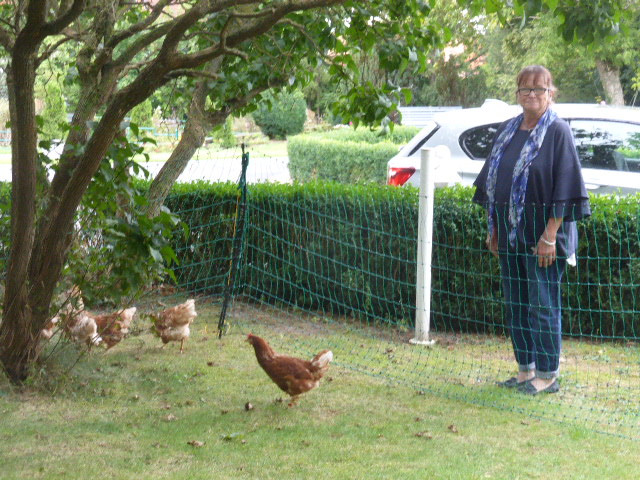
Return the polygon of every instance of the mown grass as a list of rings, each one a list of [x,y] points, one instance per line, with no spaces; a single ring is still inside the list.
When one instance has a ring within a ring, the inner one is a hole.
[[[60,344],[55,354],[26,387],[14,388],[4,378],[0,380],[0,477],[4,479],[66,479],[89,478],[137,479],[428,479],[583,479],[639,479],[638,441],[597,433],[571,423],[538,420],[518,411],[477,406],[446,397],[474,382],[457,381],[437,395],[407,385],[415,380],[393,381],[383,375],[388,364],[401,371],[413,371],[420,362],[442,361],[432,352],[413,350],[416,359],[391,338],[382,340],[371,332],[363,335],[349,328],[301,318],[284,322],[260,310],[234,308],[233,327],[221,341],[215,334],[219,308],[199,302],[199,314],[183,356],[174,343],[164,348],[139,319],[134,334],[109,351],[93,351],[76,364],[78,350]],[[252,349],[244,340],[248,330],[264,335],[279,350],[306,356],[321,344],[332,348],[337,358],[319,388],[305,395],[294,409],[276,400],[284,396],[257,365]],[[477,348],[493,348],[489,339],[459,339],[439,347],[448,352],[460,352],[460,362]],[[523,398],[514,392],[485,387],[484,396],[521,405]],[[495,341],[496,356],[506,344]],[[533,399],[547,405],[553,398]]]
[[[248,151],[252,157],[258,158],[267,157],[285,157],[288,155],[287,150],[287,142],[275,140],[271,141],[265,138],[247,139],[245,143],[245,151]],[[235,147],[227,148],[222,148],[218,144],[212,143],[199,148],[193,156],[193,160],[203,160],[223,158],[240,158],[241,154],[241,146],[239,142]],[[169,157],[177,143],[164,142],[157,146],[148,148],[149,160],[155,162],[166,161]],[[142,162],[144,157],[140,156],[135,159]]]

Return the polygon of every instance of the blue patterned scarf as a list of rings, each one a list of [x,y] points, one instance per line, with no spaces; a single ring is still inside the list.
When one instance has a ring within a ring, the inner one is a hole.
[[[524,207],[524,202],[528,179],[529,169],[532,162],[538,154],[548,128],[558,116],[552,109],[547,109],[538,122],[526,141],[521,151],[520,156],[514,167],[509,205],[509,244],[515,247],[517,228],[521,220]],[[509,121],[505,128],[500,134],[495,142],[489,158],[489,170],[486,185],[486,191],[488,198],[488,220],[489,234],[493,232],[495,225],[494,215],[495,211],[495,190],[498,168],[506,149],[522,122],[524,115],[520,114]]]

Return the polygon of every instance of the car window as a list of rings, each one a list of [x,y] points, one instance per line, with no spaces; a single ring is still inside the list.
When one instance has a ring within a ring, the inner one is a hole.
[[[572,120],[570,124],[575,136],[576,147],[580,158],[582,167],[611,170],[634,172],[640,172],[640,125],[622,122],[599,120]]]
[[[411,156],[421,149],[424,144],[431,138],[440,127],[439,125],[432,121],[429,121],[424,128],[426,129],[427,127],[431,128],[428,134],[423,137],[411,150],[407,156]]]
[[[470,129],[462,133],[459,140],[462,150],[474,160],[485,160],[490,154],[494,138],[497,130],[500,124],[496,123],[494,124],[486,125]]]

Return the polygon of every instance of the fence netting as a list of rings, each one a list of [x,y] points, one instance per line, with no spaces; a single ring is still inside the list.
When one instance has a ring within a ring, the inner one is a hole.
[[[247,195],[242,250],[233,289],[233,305],[223,323],[229,327],[266,336],[276,349],[307,357],[324,348],[332,348],[337,365],[408,385],[419,391],[521,413],[526,416],[558,421],[634,438],[640,437],[640,356],[638,348],[640,285],[640,209],[637,197],[603,196],[592,203],[592,216],[577,223],[579,240],[575,267],[567,267],[561,282],[562,300],[562,347],[559,363],[561,389],[557,394],[531,396],[495,385],[518,372],[508,329],[499,262],[485,249],[486,211],[471,202],[472,189],[456,188],[435,191],[430,326],[434,347],[409,344],[414,335],[418,202],[418,190],[380,186],[348,186],[320,182],[309,185],[253,183],[246,181]],[[166,203],[190,225],[191,237],[178,250],[182,261],[176,272],[181,288],[222,301],[228,283],[241,188],[234,196],[215,204],[202,197],[186,206],[179,194]],[[269,165],[271,160],[252,157],[250,163]],[[225,226],[213,226],[214,217]]]

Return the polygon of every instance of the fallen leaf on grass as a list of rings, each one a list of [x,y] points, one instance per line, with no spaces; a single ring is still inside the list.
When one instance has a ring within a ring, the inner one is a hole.
[[[458,431],[457,427],[453,424],[452,424],[448,426],[448,429],[453,433],[458,433]]]
[[[177,417],[175,415],[171,414],[170,414],[165,417],[165,421],[169,422],[177,420]]]
[[[208,361],[207,364],[207,366],[211,366],[209,367],[215,366],[215,363],[212,361]]]
[[[428,432],[418,432],[414,435],[417,437],[423,437],[428,439],[432,439],[432,434]]]
[[[192,446],[195,447],[202,447],[206,444],[204,442],[196,440],[192,440],[192,441],[187,442],[187,444]]]

